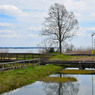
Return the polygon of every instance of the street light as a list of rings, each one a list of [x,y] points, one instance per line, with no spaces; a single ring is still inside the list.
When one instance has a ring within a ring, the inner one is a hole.
[[[93,60],[93,37],[95,34],[95,33],[92,33],[91,37],[92,35],[92,62]],[[93,74],[92,77],[92,95],[94,95],[93,84]]]
[[[92,33],[91,37],[92,35],[92,56],[93,54],[93,37],[95,34],[95,33]]]
[[[95,34],[95,33],[92,33],[91,37],[92,35],[92,62],[93,60],[93,37]],[[94,95],[93,84],[93,74],[92,77],[92,95]]]

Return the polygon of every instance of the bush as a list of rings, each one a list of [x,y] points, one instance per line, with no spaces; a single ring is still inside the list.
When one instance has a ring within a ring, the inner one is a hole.
[[[49,53],[51,53],[55,52],[53,47],[52,46],[49,50]]]

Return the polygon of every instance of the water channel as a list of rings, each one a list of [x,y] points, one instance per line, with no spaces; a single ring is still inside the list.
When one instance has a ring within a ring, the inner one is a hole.
[[[4,95],[95,95],[95,75],[76,75],[62,74],[61,77],[73,77],[77,79],[77,81],[76,82],[72,82],[58,83],[47,82],[41,81],[36,81],[36,82],[31,84],[17,89],[9,92],[7,93],[1,94]],[[54,75],[50,75],[49,77],[60,77],[60,74],[52,74]]]

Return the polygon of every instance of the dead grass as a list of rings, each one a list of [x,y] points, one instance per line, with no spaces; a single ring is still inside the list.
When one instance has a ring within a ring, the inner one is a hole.
[[[46,77],[39,79],[40,81],[51,82],[68,82],[68,81],[72,82],[77,81],[76,78],[70,77]]]
[[[92,61],[92,58],[94,62],[95,60],[95,56],[76,56],[64,55],[55,55],[57,56],[53,56],[49,59],[51,60],[55,60],[68,61]]]
[[[79,49],[77,50],[76,50],[70,53],[77,54],[92,54],[92,49]],[[93,50],[94,55],[95,54],[95,50]]]
[[[61,73],[66,74],[95,74],[95,70],[62,70]]]

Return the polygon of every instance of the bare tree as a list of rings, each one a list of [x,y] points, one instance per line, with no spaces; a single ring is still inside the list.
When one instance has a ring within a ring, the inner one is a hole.
[[[44,40],[40,43],[39,42],[38,47],[43,47],[41,51],[39,52],[45,53],[49,53],[49,50],[53,47],[55,47],[55,45],[53,45],[54,41],[52,44],[51,39],[46,39]],[[55,44],[56,44],[56,43],[55,42]]]
[[[73,44],[69,44],[66,49],[66,53],[68,53],[73,52],[75,48]]]
[[[50,41],[56,41],[59,45],[59,49],[61,55],[62,52],[62,42],[63,42],[67,39],[73,37],[75,35],[75,31],[78,27],[77,26],[78,22],[73,13],[72,12],[68,12],[64,6],[65,5],[63,5],[56,3],[55,4],[51,6],[49,10],[48,16],[49,17],[45,18],[45,22],[44,22],[41,34],[44,35],[48,36],[49,37],[53,39]]]

